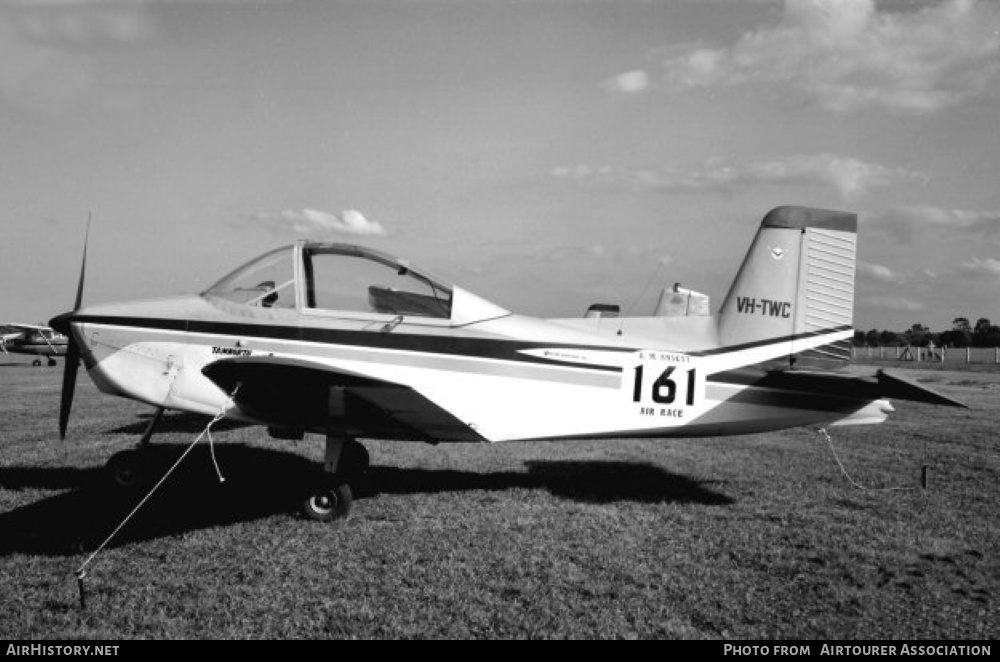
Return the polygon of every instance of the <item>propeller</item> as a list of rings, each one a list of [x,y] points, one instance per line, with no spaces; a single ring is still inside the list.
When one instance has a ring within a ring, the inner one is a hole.
[[[60,439],[64,440],[73,400],[80,357],[80,349],[72,330],[70,323],[74,315],[81,307],[84,286],[86,267],[87,248],[91,219],[88,215],[83,254],[77,291],[73,310],[67,313],[63,313],[50,321],[50,326],[68,337],[63,378],[59,418],[59,425]]]

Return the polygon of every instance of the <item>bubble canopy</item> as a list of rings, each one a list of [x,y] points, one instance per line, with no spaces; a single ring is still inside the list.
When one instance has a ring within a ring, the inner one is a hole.
[[[202,293],[204,297],[252,307],[307,311],[323,311],[425,318],[429,320],[453,320],[456,288],[443,280],[411,267],[405,260],[361,246],[301,241],[295,244],[270,251],[239,267]],[[479,310],[477,316],[496,317],[510,313],[464,292],[463,298]]]

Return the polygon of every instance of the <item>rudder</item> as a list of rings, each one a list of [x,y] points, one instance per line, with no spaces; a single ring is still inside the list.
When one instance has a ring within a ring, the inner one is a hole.
[[[853,213],[794,206],[783,206],[771,210],[763,219],[751,246],[721,306],[718,318],[720,342],[727,347],[752,346],[756,344],[786,343],[789,362],[795,365],[841,363],[851,360],[849,339],[852,334],[857,241],[857,215]]]

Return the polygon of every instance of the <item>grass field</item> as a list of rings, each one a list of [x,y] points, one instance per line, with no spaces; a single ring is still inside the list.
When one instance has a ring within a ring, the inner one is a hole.
[[[611,638],[992,639],[1000,635],[1000,461],[995,433],[1000,409],[1000,371],[913,370],[907,373],[974,407],[968,411],[896,402],[897,412],[884,425],[831,429],[834,448],[859,490],[843,475],[824,436],[806,429],[722,439],[514,444],[503,446],[439,446],[367,442],[374,465],[347,521],[327,526],[295,516],[290,496],[322,455],[322,439],[313,435],[298,443],[271,440],[262,429],[221,424],[214,428],[218,460],[227,482],[217,483],[206,444],[199,444],[165,485],[88,568],[86,610],[81,610],[74,571],[130,509],[132,501],[107,487],[101,467],[110,454],[133,445],[151,413],[148,407],[100,394],[81,373],[67,442],[58,441],[56,421],[62,368],[35,368],[14,357],[0,355],[0,638]],[[194,440],[207,420],[173,412],[154,441],[164,468]],[[927,489],[919,487],[924,466],[929,478]]]

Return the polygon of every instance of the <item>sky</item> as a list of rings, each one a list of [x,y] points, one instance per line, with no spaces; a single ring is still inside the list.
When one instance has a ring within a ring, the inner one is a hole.
[[[515,312],[544,317],[580,317],[593,302],[619,303],[624,314],[651,315],[661,288],[677,283],[710,295],[717,309],[766,211],[786,203],[858,213],[859,253],[855,327],[903,330],[917,323],[945,331],[956,317],[1000,319],[1000,3],[996,0],[327,0],[0,0],[0,320],[37,323],[73,307],[88,216],[92,216],[84,304],[198,292],[256,255],[300,238],[355,243],[386,251]]]

